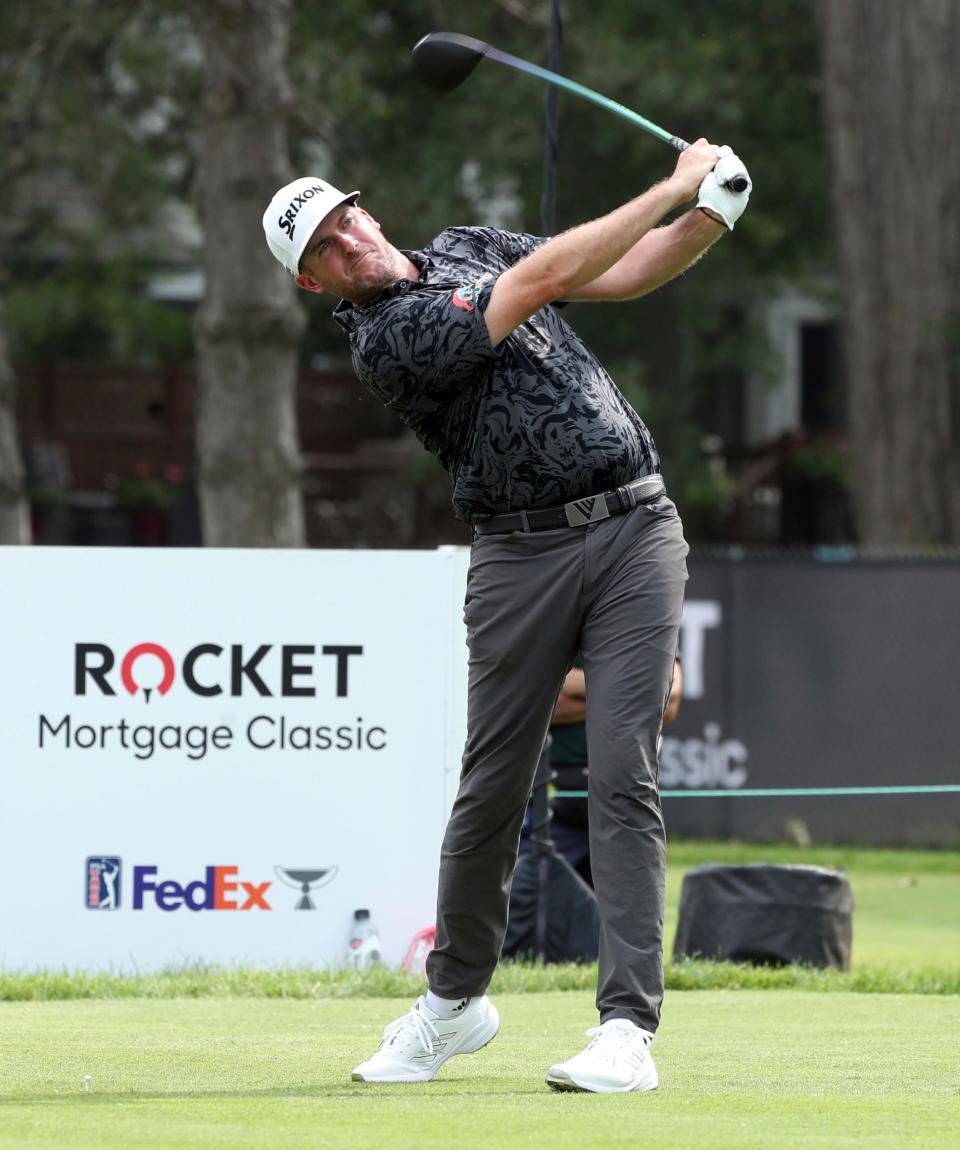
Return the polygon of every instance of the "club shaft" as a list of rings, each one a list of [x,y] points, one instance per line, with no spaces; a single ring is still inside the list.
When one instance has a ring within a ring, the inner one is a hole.
[[[487,45],[484,54],[488,57],[514,69],[536,77],[581,97],[619,116],[681,152],[690,146],[687,141],[671,134],[652,122],[619,103],[592,90],[568,78]]]

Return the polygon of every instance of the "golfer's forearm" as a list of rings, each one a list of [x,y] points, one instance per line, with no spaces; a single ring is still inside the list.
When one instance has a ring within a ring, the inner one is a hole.
[[[539,249],[524,262],[526,272],[532,277],[552,285],[551,299],[565,299],[615,265],[670,212],[683,203],[683,197],[671,179],[654,186],[641,196],[605,216],[581,225],[556,237]]]
[[[621,259],[605,273],[566,297],[574,300],[624,300],[642,296],[674,278],[696,262],[726,231],[726,227],[695,208],[667,226],[655,228],[645,233]]]
[[[642,196],[601,218],[579,226],[551,240],[497,278],[484,315],[492,343],[496,345],[518,325],[551,302],[574,297],[577,288],[593,281],[618,261],[671,210],[689,198],[689,189],[674,176],[651,189]]]

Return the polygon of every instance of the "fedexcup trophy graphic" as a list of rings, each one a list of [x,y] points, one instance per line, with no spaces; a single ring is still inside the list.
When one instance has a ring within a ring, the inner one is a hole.
[[[286,868],[276,865],[275,870],[282,882],[291,887],[301,891],[301,897],[294,909],[301,910],[315,910],[316,906],[310,897],[310,893],[329,883],[336,875],[339,867],[335,866],[323,868]]]

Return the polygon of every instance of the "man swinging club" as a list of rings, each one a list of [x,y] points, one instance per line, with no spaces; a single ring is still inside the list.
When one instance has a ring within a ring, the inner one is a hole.
[[[269,248],[305,290],[339,295],[334,317],[347,334],[357,377],[403,419],[452,475],[454,513],[474,528],[465,607],[469,655],[468,730],[459,792],[442,842],[435,947],[427,962],[428,993],[386,1028],[379,1050],[352,1072],[359,1082],[430,1081],[448,1058],[480,1049],[496,1035],[500,1018],[485,993],[499,959],[522,820],[536,766],[564,676],[579,649],[588,692],[589,818],[590,852],[601,923],[597,1001],[600,1020],[585,1051],[548,1069],[546,1080],[555,1089],[605,1093],[655,1089],[659,1079],[649,1049],[658,1026],[663,992],[662,951],[665,839],[658,789],[657,744],[677,647],[688,552],[676,508],[667,495],[653,438],[598,361],[560,316],[562,302],[635,299],[676,277],[732,227],[746,206],[751,186],[743,162],[729,150],[700,139],[680,155],[672,175],[615,211],[548,240],[476,226],[447,228],[421,250],[396,249],[356,198],[310,176],[278,191],[263,218]],[[664,227],[660,220],[696,197],[696,206]]]

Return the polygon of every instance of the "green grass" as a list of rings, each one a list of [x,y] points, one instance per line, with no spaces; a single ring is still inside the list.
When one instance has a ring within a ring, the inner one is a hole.
[[[46,972],[0,975],[0,1002],[84,1000],[243,998],[306,1000],[372,998],[412,999],[424,991],[424,978],[383,967],[360,972],[302,967],[280,967],[272,970],[195,966],[134,976],[73,972]],[[788,989],[843,993],[960,995],[960,963],[937,966],[921,963],[867,965],[849,973],[792,966],[777,969],[718,962],[694,961],[666,965],[665,982],[668,990],[739,990]],[[591,991],[597,984],[597,964],[552,964],[545,966],[520,962],[502,962],[494,977],[490,993],[534,994],[561,991]]]
[[[271,1001],[248,999],[27,1002],[0,1004],[0,1150],[251,1150],[444,1148],[457,1142],[473,1150],[549,1146],[551,1150],[646,1146],[669,1150],[956,1150],[960,1086],[954,1037],[960,1030],[960,998],[745,990],[736,994],[702,991],[669,995],[655,1052],[662,1084],[655,1094],[618,1096],[552,1095],[542,1083],[545,1067],[579,1049],[595,1016],[588,992],[499,996],[503,1032],[486,1050],[447,1065],[434,1083],[413,1086],[371,1087],[350,1083],[349,1070],[376,1046],[383,1024],[398,1012],[396,1000]]]
[[[762,861],[779,864],[800,864],[824,866],[844,871],[863,871],[882,872],[897,875],[938,874],[960,875],[960,851],[924,851],[837,846],[818,846],[804,847],[779,843],[763,844],[740,842],[714,842],[671,840],[668,849],[669,862],[672,867],[687,868],[707,862],[746,863]]]
[[[960,994],[960,854],[953,852],[909,852],[840,848],[803,848],[746,844],[671,843],[665,926],[668,958],[676,926],[679,895],[684,872],[705,861],[734,862],[814,863],[846,871],[855,899],[852,971],[846,973],[788,967],[779,970],[710,962],[668,964],[666,974],[667,989],[798,989],[839,992]],[[0,1001],[84,998],[254,997],[303,999],[373,997],[409,998],[421,993],[423,981],[390,969],[351,972],[302,967],[265,970],[215,968],[200,965],[131,977],[63,971],[28,973],[0,972]],[[596,966],[554,966],[539,968],[521,964],[502,964],[492,987],[496,993],[590,990],[596,983]]]
[[[605,1097],[551,1094],[542,1082],[545,1067],[582,1047],[584,1028],[594,1024],[595,966],[502,964],[492,987],[503,1021],[502,1033],[487,1050],[447,1065],[435,1083],[404,1087],[370,1087],[350,1082],[349,1070],[375,1048],[383,1026],[423,989],[423,980],[386,968],[354,972],[305,968],[251,969],[192,966],[132,978],[74,972],[0,973],[0,1150],[168,1150],[445,1149],[453,1139],[472,1150],[647,1146],[667,1150],[953,1150],[960,1144],[960,1079],[956,1037],[960,1029],[960,854],[672,843],[665,934],[671,946],[682,875],[701,861],[815,863],[845,870],[855,897],[853,967],[847,974],[790,967],[778,970],[704,962],[668,964],[664,1019],[655,1049],[662,1085],[656,1094]]]

